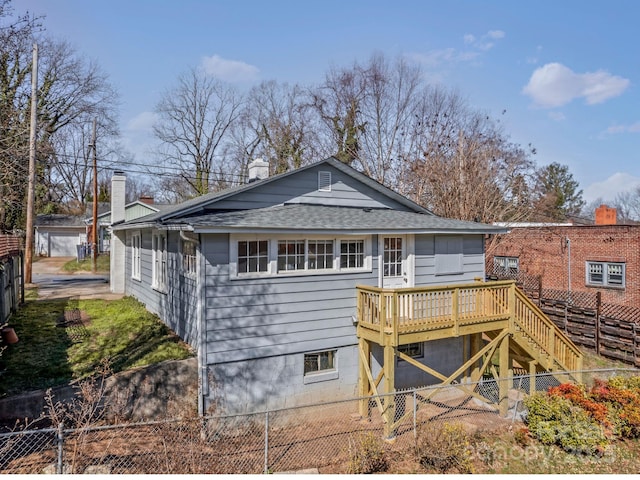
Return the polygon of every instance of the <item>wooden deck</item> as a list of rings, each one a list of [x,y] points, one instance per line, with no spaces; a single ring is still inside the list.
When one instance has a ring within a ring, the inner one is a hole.
[[[501,281],[430,287],[387,289],[365,286],[357,286],[357,335],[359,339],[360,359],[359,394],[365,396],[378,393],[378,386],[384,380],[384,393],[394,392],[395,356],[442,380],[443,386],[464,378],[470,383],[476,382],[489,369],[497,379],[510,377],[515,362],[532,373],[543,371],[567,371],[576,372],[582,370],[582,354],[569,338],[511,281]],[[463,364],[451,375],[446,376],[398,351],[398,346],[407,344],[468,335],[470,348],[465,352]],[[371,373],[371,344],[384,346],[384,366],[375,380]],[[507,382],[503,383],[500,408],[506,413]],[[388,416],[391,431],[391,406],[380,403],[379,407],[384,416]],[[491,359],[496,351],[500,360],[498,372],[491,363]],[[580,381],[579,374],[575,373],[572,380]]]

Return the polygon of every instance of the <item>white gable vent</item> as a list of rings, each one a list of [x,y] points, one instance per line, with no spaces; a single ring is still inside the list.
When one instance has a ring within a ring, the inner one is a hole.
[[[332,183],[331,176],[331,171],[318,171],[318,190],[325,192],[330,192]]]

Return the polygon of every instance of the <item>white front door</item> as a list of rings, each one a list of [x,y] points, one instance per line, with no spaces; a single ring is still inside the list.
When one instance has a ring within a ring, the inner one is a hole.
[[[381,287],[386,288],[403,288],[412,286],[413,279],[413,275],[410,271],[409,252],[408,244],[406,235],[398,235],[394,236],[381,236],[379,245],[381,278]]]

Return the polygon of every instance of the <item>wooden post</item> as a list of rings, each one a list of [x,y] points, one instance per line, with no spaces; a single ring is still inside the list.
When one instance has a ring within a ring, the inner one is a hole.
[[[536,377],[537,373],[536,364],[537,362],[534,360],[529,362],[529,367],[530,383],[529,394],[532,395],[536,392]]]
[[[370,386],[367,374],[367,367],[370,370],[371,363],[370,358],[370,344],[365,338],[359,338],[359,347],[363,355],[359,355],[359,366],[358,389],[358,396],[362,398],[359,402],[359,412],[362,417],[369,417],[370,413],[369,408],[369,399],[364,397],[369,397],[371,386]],[[362,356],[367,359],[367,363],[363,362]]]
[[[457,337],[459,332],[459,315],[458,302],[459,300],[458,295],[459,289],[454,287],[452,297],[452,319],[454,323],[454,336]]]
[[[538,276],[538,306],[541,306],[542,304],[541,299],[542,301],[542,276]]]
[[[386,421],[384,429],[384,432],[386,440],[391,440],[395,439],[396,433],[392,426],[395,422],[395,398],[394,394],[395,390],[395,362],[394,347],[389,343],[384,345],[384,390],[385,392],[384,413]]]
[[[481,350],[482,346],[482,333],[478,333],[470,335],[470,353],[469,358],[471,358],[477,354]],[[475,381],[479,381],[481,360],[477,360],[471,367],[471,379]]]
[[[506,417],[508,410],[508,402],[509,382],[511,377],[509,357],[509,334],[500,342],[499,355],[499,408],[500,416]]]
[[[596,294],[596,307],[595,330],[595,346],[596,354],[600,355],[600,326],[601,306],[602,300],[600,290]]]

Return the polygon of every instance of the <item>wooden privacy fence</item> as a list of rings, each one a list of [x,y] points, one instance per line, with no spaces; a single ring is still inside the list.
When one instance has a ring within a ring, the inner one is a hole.
[[[556,291],[543,289],[542,294],[538,301],[543,312],[577,344],[594,349],[597,354],[640,367],[640,308],[603,303],[600,292],[593,293]]]
[[[24,300],[24,272],[23,251],[21,245],[21,238],[13,235],[0,235],[0,325],[4,325],[10,316]]]
[[[594,349],[599,355],[636,366],[640,366],[640,308],[602,302],[601,292],[592,292],[557,290],[542,288],[541,278],[524,272],[511,273],[495,267],[492,277],[502,279],[513,279],[532,301],[536,303],[545,314],[578,345]]]

